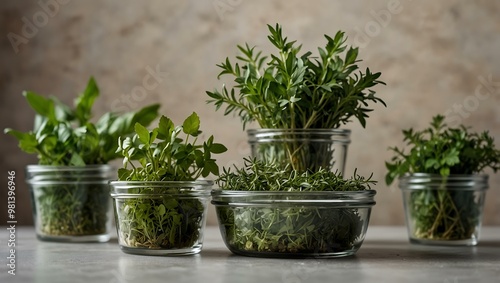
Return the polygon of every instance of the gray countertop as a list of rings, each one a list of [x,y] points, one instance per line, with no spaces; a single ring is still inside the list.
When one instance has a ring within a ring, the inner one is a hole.
[[[405,227],[369,227],[365,242],[355,256],[332,259],[282,259],[254,258],[232,255],[224,245],[217,227],[207,227],[203,252],[195,256],[163,257],[130,255],[120,252],[116,238],[107,243],[77,244],[42,242],[36,239],[33,228],[18,227],[16,233],[16,276],[8,275],[6,265],[8,253],[6,227],[2,227],[0,235],[0,283],[15,282],[88,282],[138,282],[142,283],[157,282],[265,282],[284,283],[329,282],[438,282],[442,283],[481,282],[500,282],[500,227],[483,227],[479,245],[475,247],[445,247],[414,245],[408,242]]]

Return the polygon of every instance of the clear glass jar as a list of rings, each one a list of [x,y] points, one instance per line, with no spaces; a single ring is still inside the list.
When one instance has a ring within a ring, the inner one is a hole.
[[[402,192],[409,238],[412,243],[442,245],[474,245],[478,243],[483,211],[485,195],[488,185],[488,175],[451,175],[446,178],[436,174],[414,173],[399,178],[399,186]]]
[[[225,244],[233,253],[247,256],[288,258],[293,257],[313,257],[317,258],[330,257],[339,257],[353,255],[360,248],[365,236],[369,221],[372,206],[375,205],[374,196],[377,193],[373,190],[346,192],[325,191],[319,192],[277,192],[212,190],[212,204],[215,204],[220,230]]]
[[[330,171],[338,172],[342,175],[344,171],[351,131],[346,129],[253,129],[247,131],[248,139],[251,149],[252,157],[262,160],[278,162],[284,164],[290,164],[293,169],[300,171],[310,170],[316,171],[321,167]]]
[[[125,253],[147,255],[186,255],[199,253],[202,249],[203,239],[203,233],[206,221],[208,202],[213,182],[205,180],[195,181],[161,181],[157,182],[137,181],[110,181],[111,195],[113,200],[117,232],[120,247]]]
[[[112,222],[111,201],[108,188],[108,181],[113,178],[113,171],[110,165],[67,166],[29,165],[26,169],[27,177],[26,181],[29,185],[32,203],[34,221],[37,237],[42,240],[66,242],[104,242],[109,241]]]

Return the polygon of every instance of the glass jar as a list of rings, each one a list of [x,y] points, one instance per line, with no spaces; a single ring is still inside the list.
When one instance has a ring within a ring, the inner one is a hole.
[[[247,131],[252,157],[262,160],[281,163],[282,164],[289,164],[294,169],[302,172],[308,170],[316,171],[321,167],[327,170],[343,174],[344,171],[351,131],[346,129],[253,129]]]
[[[110,181],[111,195],[113,199],[117,233],[120,247],[122,251],[132,254],[151,255],[186,255],[200,253],[203,242],[203,233],[206,221],[208,200],[213,182],[204,180],[195,181],[160,181],[156,182],[140,181]]]
[[[26,181],[30,189],[36,235],[41,240],[67,242],[105,242],[109,240],[112,221],[111,212],[111,200],[108,189],[108,181],[113,178],[113,171],[110,165],[66,166],[30,165],[26,168],[27,177]]]
[[[452,175],[445,177],[433,174],[415,173],[399,178],[399,186],[402,192],[409,238],[412,243],[443,245],[476,245],[478,241],[482,218],[485,195],[488,185],[488,175]]]
[[[213,190],[211,203],[215,205],[220,229],[225,244],[233,253],[247,256],[288,258],[293,257],[313,257],[317,258],[330,257],[339,257],[353,255],[360,248],[365,236],[369,221],[372,206],[375,205],[374,196],[377,193],[373,190],[345,192],[328,191],[314,192],[278,192]]]

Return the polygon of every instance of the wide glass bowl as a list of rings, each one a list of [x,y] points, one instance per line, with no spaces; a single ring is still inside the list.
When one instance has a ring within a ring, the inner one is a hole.
[[[206,223],[207,207],[213,181],[198,180],[200,181],[162,181],[158,182],[134,181],[116,181],[110,182],[115,214],[117,233],[120,247],[125,253],[147,255],[186,255],[199,253],[202,249],[203,239],[203,231]]]
[[[364,239],[370,218],[371,208],[375,203],[374,198],[375,190],[344,192],[327,191],[323,192],[253,192],[222,190],[212,190],[212,204],[215,204],[220,230],[225,244],[233,253],[247,256],[288,258],[295,257],[314,257],[318,258],[329,257],[339,257],[353,255],[360,247]]]

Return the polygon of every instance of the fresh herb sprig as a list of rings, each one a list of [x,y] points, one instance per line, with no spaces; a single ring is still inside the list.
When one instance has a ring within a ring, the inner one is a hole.
[[[136,189],[135,193],[148,195],[156,192],[156,197],[131,198],[117,201],[117,210],[119,222],[119,235],[121,240],[126,246],[134,248],[161,249],[176,249],[189,248],[196,244],[203,223],[206,200],[190,195],[188,189],[191,185],[186,183],[185,186],[169,187],[167,183],[164,187],[157,187],[159,181],[194,181],[200,177],[206,177],[211,173],[215,175],[219,175],[219,168],[211,154],[220,154],[227,150],[223,144],[215,143],[212,135],[204,142],[199,144],[198,140],[200,133],[200,118],[194,113],[187,117],[181,126],[176,126],[169,118],[162,116],[157,127],[150,131],[140,124],[136,122],[134,136],[119,140],[118,150],[124,157],[123,162],[124,168],[118,169],[119,181],[142,181],[144,187]],[[154,182],[157,186],[148,186],[149,182]]]
[[[119,139],[117,152],[121,153],[124,157],[123,162],[124,168],[118,169],[119,180],[130,181],[193,181],[200,177],[206,177],[211,173],[219,175],[219,168],[211,154],[219,154],[228,150],[223,144],[213,142],[215,137],[211,136],[202,144],[197,144],[200,131],[200,120],[197,114],[193,112],[183,123],[182,126],[176,126],[169,118],[162,116],[159,122],[159,126],[150,131],[139,123],[135,123],[135,136]],[[134,160],[140,161],[140,167],[134,164]],[[185,138],[181,138],[181,133],[185,134]]]
[[[333,252],[345,252],[353,249],[360,238],[366,214],[355,208],[342,208],[322,207],[298,204],[285,206],[275,205],[256,205],[247,206],[237,206],[225,205],[217,206],[217,211],[226,241],[232,250],[257,255],[263,252],[270,255],[287,253],[291,256],[298,255],[312,255]],[[369,189],[376,181],[355,174],[351,179],[346,180],[340,175],[321,169],[315,172],[298,172],[287,167],[283,169],[280,165],[267,163],[257,160],[245,159],[245,166],[235,172],[224,169],[217,182],[222,190],[270,192],[274,191],[291,192],[300,192],[304,197],[304,201],[314,199],[320,200],[323,196],[311,196],[306,192],[335,191],[343,192],[352,191],[363,191]]]
[[[496,172],[500,167],[500,150],[495,148],[494,140],[487,131],[480,133],[471,132],[463,125],[457,128],[448,128],[444,121],[445,117],[437,114],[432,120],[430,127],[421,131],[414,131],[413,129],[403,130],[404,140],[410,148],[408,154],[402,149],[395,147],[389,148],[395,153],[390,162],[386,162],[386,166],[388,170],[386,177],[386,183],[391,184],[396,178],[408,173],[424,173],[439,174],[444,177],[454,174],[472,174],[481,172],[484,168],[491,168]]]
[[[75,99],[74,108],[64,104],[54,97],[46,98],[31,91],[27,91],[23,93],[27,101],[36,112],[34,130],[27,132],[21,132],[8,128],[4,131],[18,139],[20,149],[29,154],[37,154],[40,165],[69,166],[81,166],[93,164],[105,164],[120,156],[116,151],[118,137],[132,133],[136,122],[147,125],[153,121],[158,115],[159,104],[150,105],[137,111],[120,114],[109,112],[105,114],[95,123],[91,122],[92,114],[92,109],[94,102],[99,95],[99,89],[94,79],[90,78],[86,88],[82,94]]]
[[[430,189],[414,190],[409,193],[408,208],[415,226],[414,236],[421,239],[442,240],[462,240],[471,238],[480,220],[481,211],[475,191],[465,190],[449,190],[447,179],[451,174],[474,174],[479,173],[486,168],[490,168],[496,172],[500,167],[500,150],[495,148],[494,140],[487,131],[479,134],[471,132],[464,125],[457,128],[449,128],[444,122],[444,116],[438,115],[432,118],[431,126],[421,131],[415,131],[411,129],[403,131],[404,139],[410,148],[407,153],[402,149],[396,147],[390,148],[396,155],[386,165],[388,171],[386,175],[386,184],[391,184],[395,179],[406,174],[419,173],[437,174],[443,177],[443,182],[440,189]]]
[[[225,115],[236,113],[242,119],[244,129],[247,122],[256,121],[263,128],[303,129],[310,128],[337,128],[347,123],[354,117],[365,127],[368,114],[373,109],[367,108],[369,102],[385,104],[371,88],[379,84],[386,84],[379,80],[381,73],[373,73],[367,68],[365,73],[358,71],[358,48],[347,47],[345,43],[347,39],[343,32],[338,31],[333,39],[326,34],[327,43],[325,48],[318,48],[319,57],[313,57],[311,51],[299,56],[301,46],[283,36],[281,26],[276,23],[276,27],[268,26],[270,33],[268,39],[278,50],[278,55],[262,56],[262,52],[248,45],[237,47],[244,54],[236,57],[239,63],[232,64],[229,58],[217,66],[222,69],[218,77],[225,75],[234,76],[235,86],[229,89],[224,85],[222,89],[206,93],[212,98],[207,102],[215,104],[217,110],[226,104]]]
[[[224,190],[249,191],[302,191],[306,192],[319,191],[360,191],[370,189],[370,185],[377,184],[374,180],[359,175],[355,172],[353,177],[349,179],[345,179],[340,175],[330,171],[320,168],[314,172],[309,171],[301,172],[291,169],[290,164],[284,167],[275,163],[270,163],[259,160],[245,158],[243,168],[235,168],[235,172],[232,172],[230,168],[223,168],[223,172],[216,181],[220,188]]]

